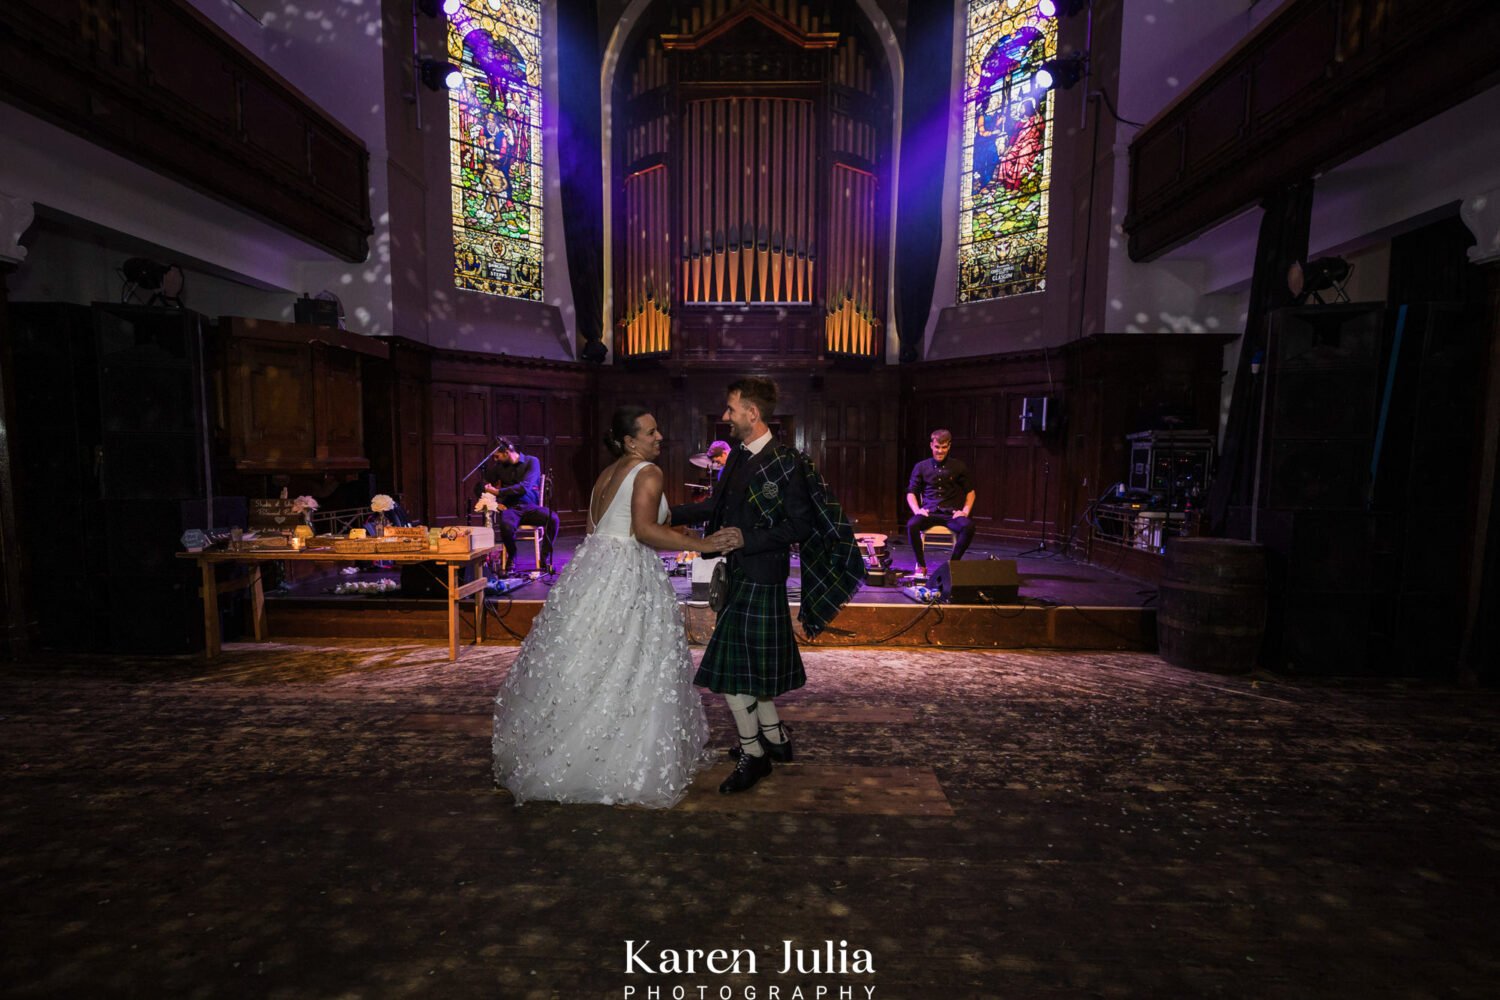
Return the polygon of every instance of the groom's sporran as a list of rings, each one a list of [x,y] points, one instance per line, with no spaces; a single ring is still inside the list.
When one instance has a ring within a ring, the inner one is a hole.
[[[714,565],[708,587],[708,605],[716,614],[723,612],[728,602],[730,578],[727,559],[721,558],[714,561]]]

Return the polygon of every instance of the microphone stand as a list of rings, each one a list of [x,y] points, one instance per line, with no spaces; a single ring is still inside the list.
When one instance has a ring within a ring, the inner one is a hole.
[[[499,452],[500,448],[495,448],[486,454],[459,482],[460,492],[465,483],[478,472]],[[487,517],[487,523],[494,523],[489,521]]]
[[[500,449],[496,448],[486,454],[460,481],[460,487],[471,478],[475,473],[480,471],[488,461],[496,455]]]
[[[1036,553],[1048,553],[1047,529],[1049,522],[1048,510],[1047,510],[1050,479],[1050,458],[1045,458],[1043,465],[1043,477],[1044,483],[1042,507],[1042,521],[1041,536],[1038,544],[1030,549],[1017,554],[1019,558]]]

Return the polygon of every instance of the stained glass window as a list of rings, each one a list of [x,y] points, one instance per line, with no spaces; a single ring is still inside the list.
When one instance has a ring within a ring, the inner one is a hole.
[[[542,299],[542,192],[540,0],[462,0],[449,16],[448,60],[459,67],[463,83],[450,91],[450,156],[456,287],[488,293],[534,300]]]
[[[967,0],[963,143],[961,159],[958,302],[969,302],[1044,290],[1052,149],[1052,97],[1036,86],[1035,76],[1043,61],[1056,55],[1057,26],[1054,18],[1043,17],[1035,0]]]

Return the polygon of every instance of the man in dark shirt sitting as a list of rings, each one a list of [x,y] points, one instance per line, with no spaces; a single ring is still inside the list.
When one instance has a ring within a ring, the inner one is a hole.
[[[966,550],[974,534],[974,526],[969,516],[976,497],[966,467],[960,460],[949,458],[953,437],[948,429],[936,429],[930,436],[931,458],[917,463],[911,473],[906,500],[913,516],[906,522],[907,535],[915,555],[917,570],[926,574],[925,556],[920,532],[930,527],[940,525],[947,527],[955,536],[951,559],[959,559]]]
[[[486,492],[491,493],[504,508],[499,515],[501,540],[510,565],[514,567],[516,552],[516,531],[522,524],[544,528],[540,571],[552,574],[553,545],[559,529],[560,520],[553,511],[540,505],[541,467],[538,458],[521,453],[513,438],[498,437],[496,450],[483,469],[481,480],[474,492],[476,498]]]

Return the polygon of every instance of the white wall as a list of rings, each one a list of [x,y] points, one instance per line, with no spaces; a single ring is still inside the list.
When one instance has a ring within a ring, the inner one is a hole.
[[[196,7],[315,104],[360,138],[369,151],[370,206],[374,229],[366,262],[353,265],[318,255],[306,255],[295,263],[295,283],[288,290],[313,294],[326,289],[341,297],[349,330],[370,334],[395,334],[391,295],[390,224],[382,25],[380,0],[326,0],[315,5],[287,0],[189,0]],[[390,38],[390,45],[410,48],[408,36]]]
[[[1111,332],[1243,332],[1250,273],[1261,211],[1255,209],[1229,221],[1190,245],[1149,264],[1130,261],[1123,221],[1128,205],[1128,146],[1140,127],[1116,122],[1115,168],[1111,204],[1111,233],[1105,329]],[[1113,96],[1121,118],[1147,124],[1184,94],[1288,0],[1124,0],[1118,93]]]

